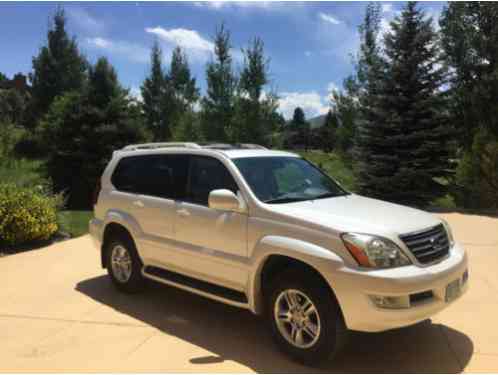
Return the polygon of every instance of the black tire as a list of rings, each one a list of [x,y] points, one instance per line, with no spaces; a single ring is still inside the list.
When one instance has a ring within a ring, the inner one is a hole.
[[[308,366],[317,367],[321,365],[326,361],[332,359],[340,348],[343,346],[347,333],[341,311],[335,297],[323,280],[313,273],[297,269],[287,269],[275,278],[266,297],[266,312],[267,318],[270,323],[272,336],[280,350],[295,360]],[[274,311],[277,300],[281,293],[290,289],[296,290],[307,296],[311,301],[318,312],[321,328],[315,343],[310,348],[302,348],[292,345],[283,335],[278,328]]]
[[[105,251],[106,263],[109,276],[111,280],[118,290],[127,293],[136,293],[142,291],[145,285],[145,280],[141,272],[143,264],[139,257],[133,240],[128,235],[121,234],[113,236],[106,244],[104,251]],[[111,257],[112,257],[113,251],[117,246],[119,246],[125,249],[131,259],[131,274],[128,279],[124,281],[119,279],[114,270]]]

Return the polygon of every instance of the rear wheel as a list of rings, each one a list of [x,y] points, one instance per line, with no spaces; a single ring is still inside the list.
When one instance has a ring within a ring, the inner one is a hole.
[[[142,267],[142,263],[138,255],[134,244],[132,240],[123,236],[119,236],[119,237],[111,239],[106,247],[106,252],[107,260],[106,262],[109,275],[113,283],[119,290],[130,293],[135,293],[143,289],[145,282],[141,272]]]
[[[313,274],[297,270],[291,269],[282,273],[275,281],[267,298],[267,314],[271,324],[272,336],[281,350],[296,360],[307,365],[316,366],[333,356],[341,345],[345,334],[345,329],[340,310],[334,296],[322,280]]]

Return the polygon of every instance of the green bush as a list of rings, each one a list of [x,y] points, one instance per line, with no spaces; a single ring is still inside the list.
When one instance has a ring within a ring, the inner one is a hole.
[[[10,246],[19,245],[29,241],[49,239],[58,229],[56,212],[58,208],[62,205],[62,197],[59,195],[52,195],[42,188],[38,187],[32,188],[22,187],[9,183],[2,183],[0,186],[0,245],[4,246],[6,245]]]

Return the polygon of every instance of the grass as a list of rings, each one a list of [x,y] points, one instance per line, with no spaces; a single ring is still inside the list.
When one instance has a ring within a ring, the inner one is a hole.
[[[344,160],[342,157],[334,153],[326,153],[322,151],[313,150],[315,151],[299,152],[300,155],[318,166],[330,176],[340,183],[343,187],[349,191],[354,191],[355,181],[352,169]]]
[[[59,226],[60,231],[68,233],[73,237],[81,236],[88,233],[88,224],[89,220],[93,217],[93,211],[78,211],[66,210],[58,212],[57,219]]]
[[[19,186],[34,186],[44,184],[48,181],[44,176],[44,162],[41,160],[15,159],[1,156],[3,160],[0,160],[0,182],[5,183],[14,183]]]

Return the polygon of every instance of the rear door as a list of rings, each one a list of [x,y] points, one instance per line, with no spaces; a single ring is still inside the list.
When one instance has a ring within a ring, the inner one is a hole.
[[[137,199],[133,203],[133,212],[138,221],[143,232],[142,242],[143,246],[142,259],[146,264],[155,264],[164,265],[171,259],[175,235],[174,231],[176,218],[175,207],[175,200],[184,197],[188,170],[188,155],[159,154],[147,156],[142,166],[138,187]]]
[[[175,199],[184,198],[188,169],[188,155],[160,154],[153,155],[137,155],[126,157],[120,160],[112,177],[111,181],[115,188],[111,195],[110,207],[117,208],[127,221],[137,229],[135,236],[139,253],[145,264],[162,264],[170,257],[168,253],[171,249],[174,239]]]

